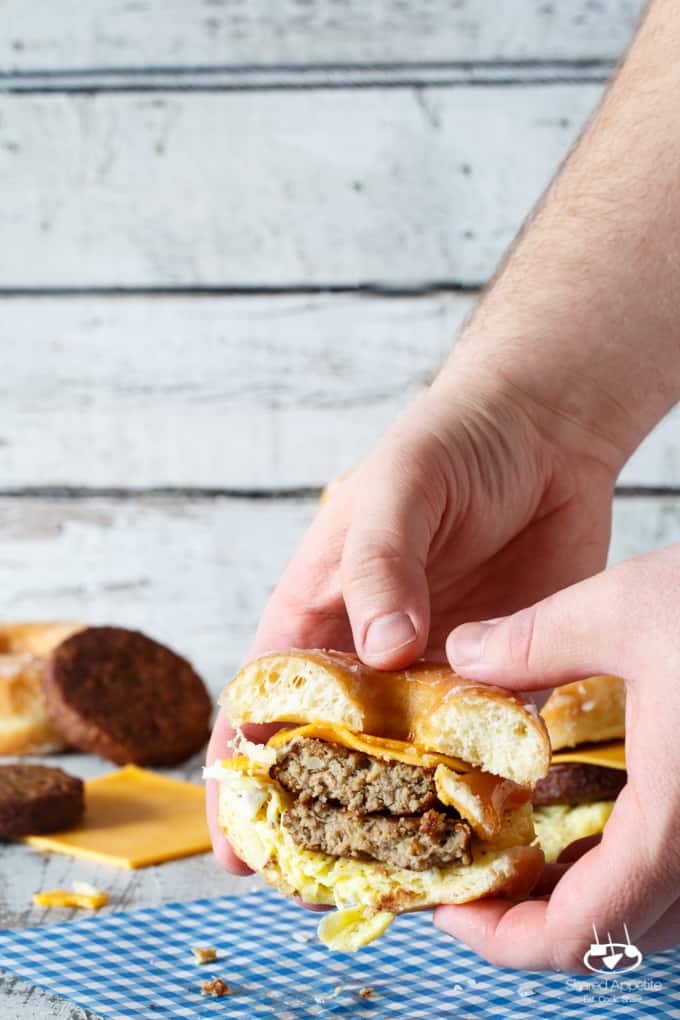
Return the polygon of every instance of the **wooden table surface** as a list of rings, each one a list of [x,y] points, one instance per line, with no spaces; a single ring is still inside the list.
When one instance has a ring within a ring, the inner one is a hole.
[[[190,656],[216,694],[246,651],[265,601],[310,519],[322,484],[357,461],[400,409],[436,372],[481,288],[595,105],[633,29],[643,0],[549,3],[544,0],[327,1],[205,0],[0,0],[0,397],[0,584],[5,619],[71,619],[137,626]],[[56,914],[31,907],[31,892],[83,877],[112,891],[112,910],[249,888],[254,880],[232,880],[206,855],[128,873],[8,845],[0,849],[0,925],[50,924]],[[672,412],[637,451],[618,481],[610,559],[614,561],[680,539],[680,418]],[[87,1016],[24,983],[0,977],[0,1017],[15,1020]],[[85,756],[68,756],[58,762],[85,776],[109,767]],[[198,779],[199,760],[177,773]]]

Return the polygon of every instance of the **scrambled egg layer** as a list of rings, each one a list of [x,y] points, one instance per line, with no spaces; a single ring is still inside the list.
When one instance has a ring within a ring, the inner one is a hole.
[[[576,806],[564,805],[539,806],[534,808],[534,824],[539,844],[545,855],[547,862],[554,862],[562,851],[575,840],[602,832],[614,806],[614,801],[600,801]]]
[[[381,901],[388,902],[397,887],[413,895],[412,907],[426,906],[436,901],[436,895],[443,879],[456,874],[464,875],[473,896],[475,887],[501,849],[530,842],[533,836],[530,804],[514,812],[496,841],[483,843],[472,840],[473,864],[429,869],[419,872],[396,868],[383,864],[337,857],[303,849],[297,846],[282,823],[282,816],[294,799],[255,764],[252,775],[224,762],[217,762],[203,773],[220,781],[219,822],[232,833],[236,851],[255,869],[288,894],[298,894],[306,903],[336,906],[340,913],[323,918],[318,935],[330,949],[353,952],[381,935],[394,918],[393,914],[379,907]]]

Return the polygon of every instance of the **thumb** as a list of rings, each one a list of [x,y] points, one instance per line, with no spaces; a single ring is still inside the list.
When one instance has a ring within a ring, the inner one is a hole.
[[[405,666],[423,654],[427,644],[430,622],[430,599],[426,573],[426,565],[430,545],[436,526],[432,527],[415,488],[405,488],[390,481],[378,482],[377,478],[357,507],[346,537],[341,564],[342,589],[356,649],[361,659],[374,667],[388,669]]]
[[[628,561],[563,590],[515,614],[496,620],[463,624],[452,631],[447,640],[446,650],[451,666],[467,678],[497,683],[520,690],[536,690],[597,673],[610,673],[624,676],[634,674],[643,663],[653,637],[651,628],[645,633],[630,625],[632,619],[650,619],[652,591],[647,583],[648,561],[656,559],[656,555]]]

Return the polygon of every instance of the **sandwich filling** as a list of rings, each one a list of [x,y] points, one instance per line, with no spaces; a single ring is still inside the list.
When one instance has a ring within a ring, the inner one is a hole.
[[[295,799],[282,820],[295,843],[302,848],[347,858],[376,860],[398,868],[420,871],[452,864],[470,864],[471,827],[453,808],[438,801],[434,777],[435,769],[380,759],[342,746],[312,738],[299,737],[292,741],[270,773]]]
[[[610,767],[586,761],[570,760],[553,763],[546,776],[537,782],[532,796],[536,833],[547,862],[554,862],[569,844],[579,839],[596,835],[602,832],[612,812],[616,798],[626,784],[627,776],[623,762],[617,767]],[[577,749],[570,754],[576,758],[579,753]]]
[[[441,902],[463,902],[505,887],[518,868],[516,853],[530,845],[535,836],[530,802],[531,788],[474,768],[458,759],[411,744],[357,733],[332,724],[310,724],[277,732],[265,746],[252,744],[240,732],[232,743],[233,757],[215,762],[204,770],[204,777],[220,780],[220,819],[238,854],[269,881],[309,903],[336,905],[338,913],[324,915],[318,934],[328,947],[351,952],[380,935],[396,913]]]

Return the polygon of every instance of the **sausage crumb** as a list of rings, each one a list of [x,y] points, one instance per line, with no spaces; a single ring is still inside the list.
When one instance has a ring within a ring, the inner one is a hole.
[[[228,984],[220,978],[214,978],[204,983],[201,990],[203,995],[211,995],[215,997],[221,997],[230,993],[230,988]]]
[[[374,989],[371,987],[364,987],[359,990],[359,996],[362,998],[369,998],[373,995]]]

